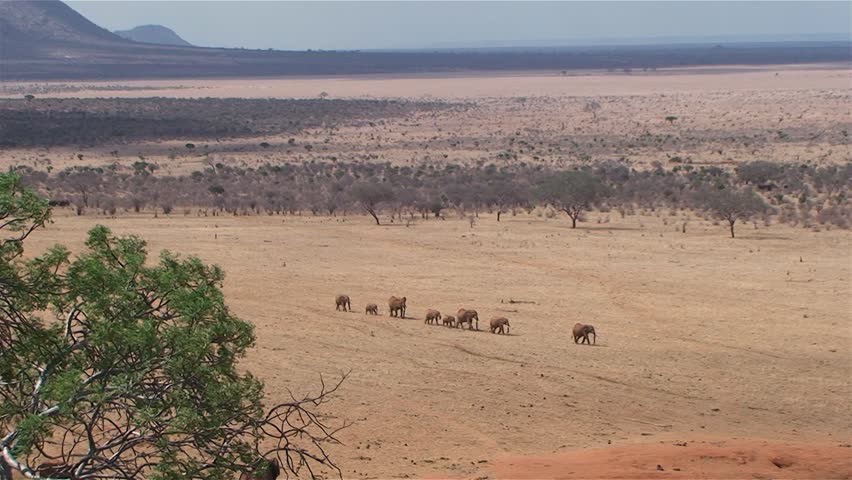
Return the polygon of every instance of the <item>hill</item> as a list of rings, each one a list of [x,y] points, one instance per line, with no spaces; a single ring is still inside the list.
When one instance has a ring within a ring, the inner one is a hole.
[[[48,56],[65,47],[76,45],[122,44],[127,41],[93,23],[62,2],[55,0],[51,1],[14,1],[0,2],[0,35],[3,39],[0,43],[0,53],[2,60]]]
[[[758,44],[614,46],[596,47],[563,47],[552,49],[497,51],[480,50],[466,51],[435,50],[431,51],[309,51],[305,52],[209,48],[133,42],[101,28],[58,0],[32,1],[0,1],[0,80],[69,80],[92,79],[252,76],[388,74],[412,74],[442,72],[605,69],[627,73],[636,70],[691,66],[793,64],[852,61],[850,42],[795,42]]]
[[[112,32],[121,37],[136,42],[166,45],[183,46],[193,46],[182,38],[172,30],[166,27],[159,25],[144,25],[135,27],[129,30],[121,30]]]

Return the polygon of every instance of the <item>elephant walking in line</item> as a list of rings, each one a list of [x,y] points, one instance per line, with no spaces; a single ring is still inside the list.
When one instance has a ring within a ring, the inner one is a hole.
[[[586,344],[592,344],[589,340],[589,334],[592,334],[593,338],[594,344],[596,344],[596,334],[594,326],[590,325],[586,325],[581,323],[576,323],[573,328],[573,338],[575,343]]]
[[[466,323],[468,324],[468,329],[473,330],[474,328],[474,320],[476,323],[476,330],[479,330],[478,323],[479,319],[477,310],[470,310],[462,308],[458,310],[457,315],[456,325],[458,328],[462,328],[462,325]]]
[[[335,300],[336,304],[336,310],[351,311],[351,303],[349,295],[341,295],[343,294],[337,296]]]
[[[435,325],[438,325],[442,318],[441,312],[433,309],[429,309],[426,314],[424,323],[430,324],[434,322]]]
[[[490,327],[491,333],[509,334],[509,330],[510,326],[508,318],[503,317],[495,317],[490,320]]]
[[[403,297],[399,298],[394,296],[391,296],[388,301],[390,316],[394,317],[405,318],[406,310],[406,304],[407,298]]]

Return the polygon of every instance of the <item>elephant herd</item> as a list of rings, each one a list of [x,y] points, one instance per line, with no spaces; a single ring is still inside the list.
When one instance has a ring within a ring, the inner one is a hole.
[[[479,330],[479,316],[476,310],[460,308],[455,315],[444,315],[437,310],[431,309],[427,310],[424,323],[428,324],[441,325],[453,328],[466,328],[472,330]],[[390,317],[405,318],[408,298],[392,296],[388,300],[388,308]],[[506,317],[496,316],[490,319],[490,332],[496,334],[509,334],[510,323]],[[350,297],[346,295],[339,295],[335,298],[336,310],[352,311]],[[365,314],[378,315],[378,304],[370,303],[365,306]]]

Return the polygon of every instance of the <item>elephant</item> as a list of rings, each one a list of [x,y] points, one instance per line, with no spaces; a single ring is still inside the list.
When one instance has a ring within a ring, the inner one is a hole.
[[[436,326],[438,325],[443,316],[441,314],[438,310],[431,309],[426,312],[425,321],[424,323],[430,324],[434,322]]]
[[[443,324],[444,326],[453,327],[455,326],[456,321],[455,317],[451,315],[448,315],[443,317]]]
[[[479,330],[478,325],[479,318],[476,310],[469,310],[462,308],[457,311],[457,317],[456,326],[461,328],[464,323],[468,323],[468,330],[474,330],[473,322],[475,319],[476,325],[476,330]]]
[[[491,333],[496,333],[499,331],[500,334],[508,334],[509,332],[510,324],[508,319],[504,317],[493,317],[490,321],[490,327]],[[505,326],[505,332],[503,331]]]
[[[366,314],[377,315],[378,315],[378,307],[375,303],[371,303],[366,306],[365,311]]]
[[[337,296],[335,300],[336,304],[336,310],[351,311],[351,304],[350,299],[348,295],[341,295],[343,294]]]
[[[399,298],[394,296],[391,296],[388,301],[390,316],[395,317],[405,318],[406,308],[406,302],[407,298],[403,297]]]
[[[265,470],[254,475],[244,472],[240,475],[239,480],[276,480],[281,473],[280,461],[276,458],[269,462]]]
[[[596,344],[596,334],[594,326],[590,325],[586,325],[581,323],[576,323],[573,328],[573,337],[576,344],[582,337],[582,341],[579,343],[591,344],[588,335],[591,334],[593,335],[594,344]]]

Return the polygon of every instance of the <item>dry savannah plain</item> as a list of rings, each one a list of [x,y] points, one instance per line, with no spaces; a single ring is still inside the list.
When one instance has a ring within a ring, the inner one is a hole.
[[[572,230],[567,216],[539,209],[504,213],[500,222],[487,209],[472,218],[445,209],[443,219],[412,217],[392,222],[384,212],[382,226],[355,209],[331,216],[321,214],[204,216],[177,206],[170,215],[120,211],[112,216],[57,207],[54,223],[30,239],[33,254],[58,241],[79,252],[87,230],[97,223],[147,239],[151,253],[167,249],[220,265],[227,273],[223,292],[232,311],[256,325],[257,344],[242,364],[263,379],[272,400],[318,389],[321,374],[327,383],[349,372],[334,400],[323,407],[334,423],[350,422],[331,451],[345,478],[703,478],[707,479],[852,478],[852,235],[848,229],[760,221],[740,223],[734,240],[724,224],[692,211],[637,210],[631,215],[593,210]],[[320,127],[278,137],[130,142],[86,147],[8,148],[0,152],[3,166],[28,165],[34,168],[133,163],[140,155],[160,165],[157,175],[188,173],[216,161],[252,167],[261,163],[370,156],[401,165],[472,163],[511,150],[515,161],[550,164],[628,157],[639,168],[678,157],[697,164],[732,168],[744,160],[838,164],[849,162],[851,74],[847,66],[740,67],[621,73],[479,75],[125,82],[104,92],[96,82],[47,87],[37,97],[268,97],[393,98],[446,100],[462,106],[375,122]],[[480,311],[480,332],[424,324],[427,308],[453,315],[462,306]],[[509,135],[535,145],[571,136],[584,146],[531,150],[505,144]],[[575,345],[570,332],[576,322],[594,324],[598,333],[596,346]],[[407,319],[389,318],[386,299],[392,295],[408,297]],[[511,335],[491,335],[487,320],[496,314],[511,319]],[[351,296],[353,312],[335,311],[334,297],[341,292]],[[281,147],[292,137],[317,147],[292,153]],[[364,315],[365,304],[378,303],[380,316]],[[19,96],[14,84],[5,84],[7,96]],[[199,145],[194,153],[182,147],[190,140]]]

